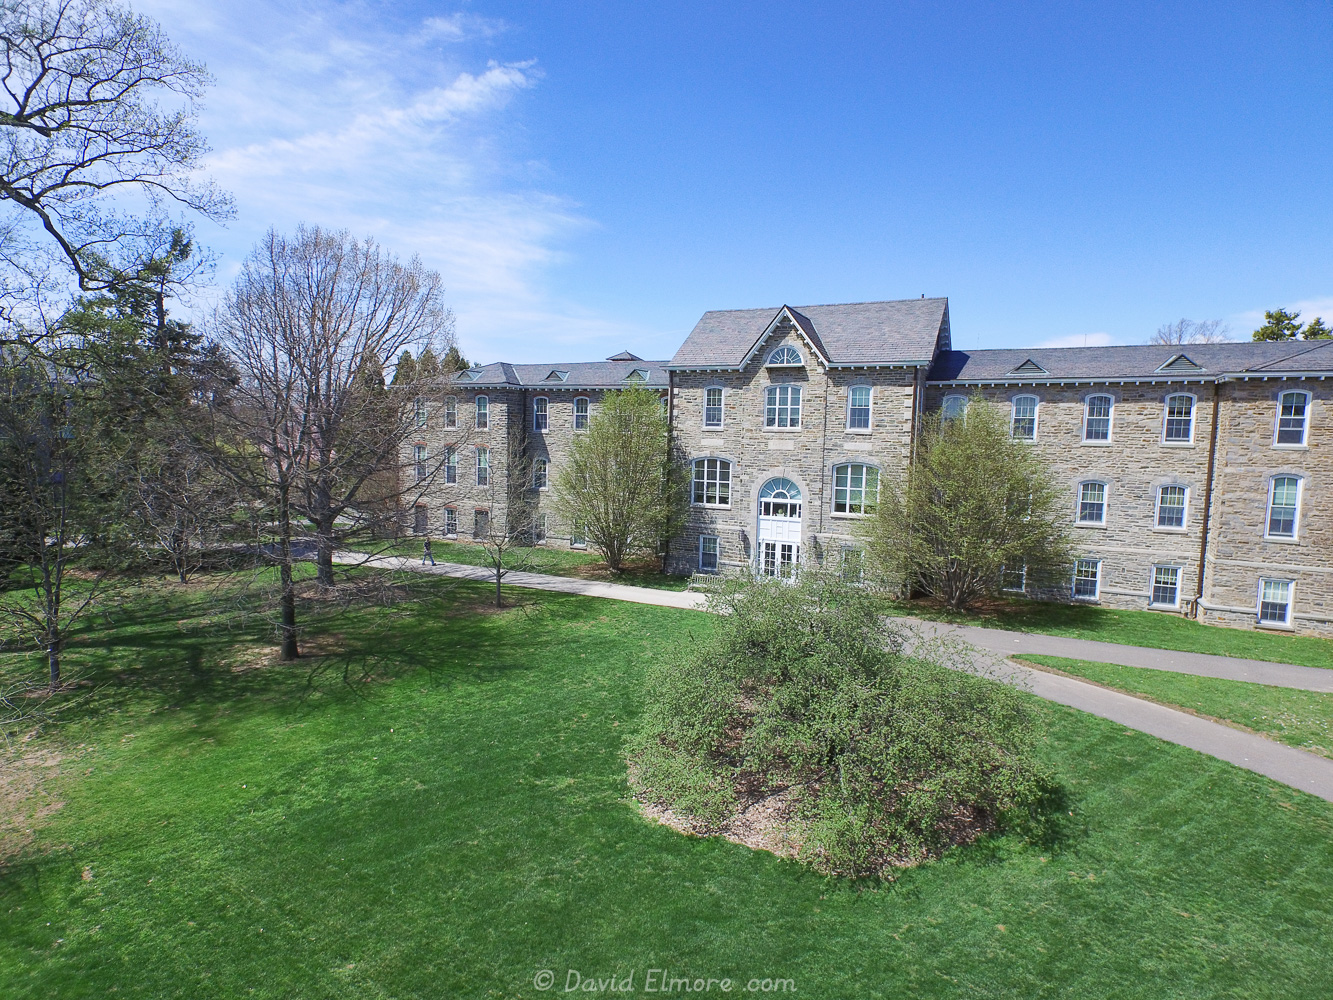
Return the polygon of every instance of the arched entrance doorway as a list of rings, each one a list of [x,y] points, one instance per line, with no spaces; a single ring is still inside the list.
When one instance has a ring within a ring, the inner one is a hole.
[[[777,477],[767,481],[760,489],[757,534],[756,569],[761,575],[787,577],[793,575],[799,562],[802,519],[801,491],[797,485],[787,478]]]

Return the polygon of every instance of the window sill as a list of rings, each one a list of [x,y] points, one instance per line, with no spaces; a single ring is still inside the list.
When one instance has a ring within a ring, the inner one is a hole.
[[[1175,604],[1160,604],[1149,602],[1147,606],[1147,610],[1162,611],[1180,612],[1180,606],[1179,601]]]
[[[1293,624],[1263,621],[1256,621],[1256,628],[1273,631],[1295,632]]]
[[[1078,603],[1083,603],[1090,604],[1099,603],[1099,597],[1079,596],[1073,596],[1071,600]]]
[[[1181,535],[1186,535],[1190,532],[1188,527],[1178,527],[1154,526],[1151,530],[1155,533]]]
[[[796,426],[786,427],[766,426],[762,429],[766,433],[788,433],[799,432],[802,428],[798,425]]]
[[[1191,441],[1160,441],[1161,448],[1188,449],[1196,447],[1195,443]]]
[[[1309,450],[1308,444],[1283,444],[1275,443],[1271,446],[1274,450],[1291,451],[1305,451]]]
[[[1078,528],[1105,530],[1108,525],[1104,522],[1074,522],[1073,527]]]
[[[701,427],[704,434],[714,434],[723,432],[725,428],[721,425],[708,425],[706,424]]]
[[[1263,539],[1265,542],[1283,545],[1296,545],[1300,544],[1300,539],[1293,537],[1270,536],[1265,535]]]
[[[830,518],[840,520],[853,520],[851,521],[861,520],[872,515],[868,514],[830,512]]]
[[[1115,443],[1110,440],[1085,440],[1080,441],[1080,446],[1091,447],[1109,447]]]
[[[861,436],[869,436],[873,434],[873,429],[867,428],[845,428],[843,434]]]
[[[694,509],[705,510],[731,510],[731,504],[722,505],[720,504],[704,504],[691,502],[691,507]]]

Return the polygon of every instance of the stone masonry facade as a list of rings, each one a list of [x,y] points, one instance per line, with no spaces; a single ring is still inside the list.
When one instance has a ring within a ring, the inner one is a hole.
[[[876,478],[905,472],[926,411],[960,412],[980,401],[1009,413],[1015,436],[1036,448],[1068,488],[1070,528],[1078,560],[1068,588],[1031,596],[1195,616],[1209,623],[1333,635],[1333,425],[1330,418],[1333,342],[953,351],[946,299],[707,312],[670,362],[646,362],[627,352],[604,362],[541,365],[492,364],[461,374],[422,401],[423,423],[409,449],[424,448],[428,476],[412,524],[418,532],[470,538],[489,527],[521,525],[541,545],[585,545],[574,525],[562,524],[550,508],[549,483],[606,392],[637,383],[659,391],[668,403],[674,445],[692,466],[691,517],[668,546],[667,569],[674,573],[794,572],[797,565],[841,566],[858,557],[856,522],[873,503]],[[428,474],[449,447],[458,456],[455,476]],[[477,448],[486,448],[487,484],[477,484]],[[477,426],[477,396],[485,397],[485,426]],[[1018,576],[1008,586],[1027,589]]]

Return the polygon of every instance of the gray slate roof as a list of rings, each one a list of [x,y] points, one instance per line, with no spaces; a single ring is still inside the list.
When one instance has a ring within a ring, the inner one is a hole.
[[[558,389],[616,389],[635,384],[664,389],[669,385],[664,361],[635,360],[608,361],[543,364],[512,364],[500,362],[478,367],[455,375],[451,380],[453,384],[491,388],[501,387]],[[635,370],[646,371],[647,379],[642,382],[627,382],[626,378]],[[567,373],[564,379],[548,378],[553,371]]]
[[[943,343],[948,346],[948,298],[933,298],[863,303],[715,311],[706,312],[669,363],[670,368],[738,368],[782,309],[789,308],[802,331],[832,365],[861,365],[927,363],[934,355],[942,326],[946,334]]]
[[[1284,342],[1241,342],[1205,345],[1154,345],[1029,349],[1006,349],[941,352],[929,373],[930,381],[999,381],[1012,380],[1041,381],[1047,379],[1190,378],[1210,379],[1225,374],[1301,372],[1333,372],[1333,341],[1288,341]],[[1167,374],[1158,371],[1175,356],[1182,354],[1199,366],[1200,370],[1182,369],[1178,364]],[[1048,373],[1013,375],[1014,370],[1030,359]]]

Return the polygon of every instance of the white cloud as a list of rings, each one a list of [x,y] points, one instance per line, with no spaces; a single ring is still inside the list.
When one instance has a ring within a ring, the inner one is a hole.
[[[234,273],[237,263],[270,226],[284,232],[302,221],[373,236],[401,256],[419,255],[427,266],[440,270],[458,320],[459,340],[469,357],[551,361],[554,349],[571,360],[599,357],[626,346],[624,328],[575,304],[553,300],[545,288],[546,274],[562,260],[568,240],[593,225],[572,201],[543,187],[540,157],[513,145],[523,110],[519,97],[540,83],[543,72],[527,52],[496,59],[492,50],[505,25],[468,12],[407,21],[355,0],[341,4],[185,4],[175,0],[149,0],[144,6],[187,53],[205,60],[217,80],[201,123],[213,146],[209,172],[237,197],[238,219],[225,232],[203,227],[200,236],[222,254],[219,279]]]
[[[1084,334],[1074,334],[1050,339],[1031,346],[1038,348],[1046,348],[1111,346],[1113,342],[1111,335],[1105,332],[1096,332]]]

